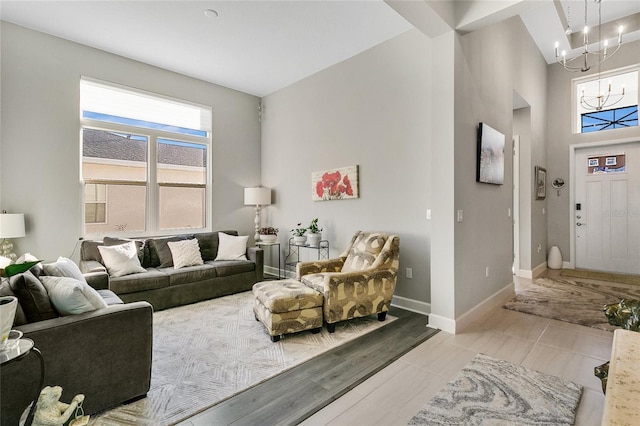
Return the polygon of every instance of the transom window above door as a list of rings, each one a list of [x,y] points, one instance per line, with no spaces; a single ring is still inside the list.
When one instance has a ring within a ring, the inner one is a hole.
[[[601,74],[574,80],[574,89],[575,133],[584,133],[624,128],[638,126],[638,85],[639,74],[638,67],[633,67]]]

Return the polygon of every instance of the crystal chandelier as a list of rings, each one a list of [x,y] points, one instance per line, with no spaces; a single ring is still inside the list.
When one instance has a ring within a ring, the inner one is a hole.
[[[589,61],[589,56],[595,57],[597,61],[598,77],[597,81],[598,85],[597,95],[587,95],[583,88],[580,98],[580,103],[583,109],[590,110],[600,111],[605,108],[609,108],[622,100],[625,93],[625,89],[623,85],[620,93],[613,93],[611,82],[607,83],[607,91],[603,92],[602,88],[601,69],[601,64],[615,54],[621,47],[623,27],[619,25],[617,40],[617,44],[612,52],[608,53],[608,40],[602,40],[602,15],[601,10],[602,4],[602,0],[594,0],[598,5],[598,50],[594,52],[589,50],[589,28],[587,25],[587,0],[585,0],[583,36],[583,51],[580,55],[568,60],[566,57],[566,51],[563,50],[559,56],[558,51],[558,41],[555,45],[555,53],[556,59],[567,71],[576,72],[578,71],[585,72],[591,69]],[[582,64],[578,66],[572,66],[571,62],[582,57]],[[567,35],[572,34],[569,26],[566,32]]]

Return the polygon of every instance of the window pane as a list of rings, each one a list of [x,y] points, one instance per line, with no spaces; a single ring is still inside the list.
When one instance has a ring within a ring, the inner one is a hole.
[[[165,139],[158,139],[158,183],[206,184],[206,160],[207,156],[206,145],[197,144]]]
[[[145,231],[146,227],[145,219],[146,211],[146,185],[125,185],[109,184],[105,186],[107,203],[87,203],[85,206],[85,234],[97,234],[106,235],[120,232],[124,233]],[[97,218],[102,217],[102,223],[89,223],[87,213],[92,214]],[[99,205],[104,206],[101,213]]]
[[[82,175],[85,180],[111,180],[145,182],[147,178],[148,142],[146,137],[132,134],[127,134],[84,128],[83,133],[83,166]]]
[[[164,230],[169,229],[201,228],[205,228],[205,206],[206,194],[204,188],[184,187],[160,186],[160,228]]]
[[[638,126],[638,106],[632,106],[608,110],[586,113],[581,115],[582,133],[634,126]]]

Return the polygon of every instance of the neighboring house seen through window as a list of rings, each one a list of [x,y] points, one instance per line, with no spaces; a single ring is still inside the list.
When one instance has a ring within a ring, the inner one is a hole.
[[[81,86],[82,158],[82,181],[84,185],[84,235],[102,235],[121,232],[131,235],[156,235],[182,229],[206,229],[210,220],[209,204],[211,186],[210,153],[211,108],[197,105],[82,78]]]

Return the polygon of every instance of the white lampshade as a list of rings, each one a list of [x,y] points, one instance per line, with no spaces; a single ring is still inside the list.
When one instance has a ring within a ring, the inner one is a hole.
[[[8,214],[0,214],[0,238],[17,238],[25,236],[25,229],[24,214]]]
[[[244,205],[254,205],[256,206],[261,205],[271,205],[271,190],[268,188],[258,187],[253,188],[244,188]]]

